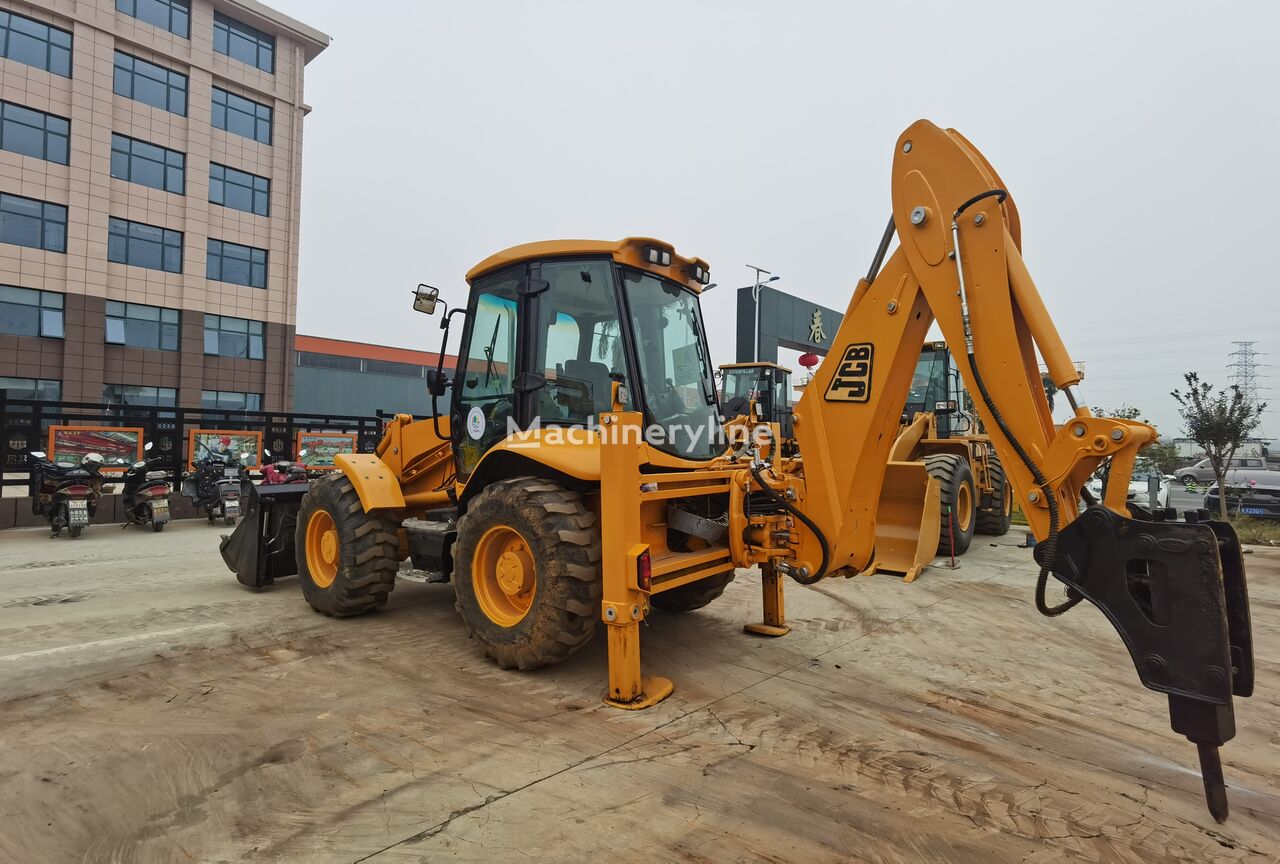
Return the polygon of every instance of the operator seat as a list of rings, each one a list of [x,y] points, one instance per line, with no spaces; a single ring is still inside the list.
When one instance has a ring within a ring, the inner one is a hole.
[[[600,362],[569,359],[564,364],[566,377],[582,381],[589,385],[591,404],[586,414],[591,417],[602,411],[608,411],[611,406],[611,380],[608,367]]]

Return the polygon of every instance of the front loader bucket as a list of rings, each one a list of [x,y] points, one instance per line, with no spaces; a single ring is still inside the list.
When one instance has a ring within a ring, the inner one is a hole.
[[[220,547],[222,558],[241,583],[253,589],[272,583],[277,578],[297,574],[294,539],[297,516],[303,496],[310,486],[307,482],[265,486],[246,485],[249,493],[243,497],[241,519],[231,535],[224,535]]]
[[[891,462],[887,464],[876,517],[876,544],[873,560],[862,575],[885,573],[899,576],[909,583],[933,560],[938,547],[940,532],[940,494],[938,481],[930,476],[923,462]]]

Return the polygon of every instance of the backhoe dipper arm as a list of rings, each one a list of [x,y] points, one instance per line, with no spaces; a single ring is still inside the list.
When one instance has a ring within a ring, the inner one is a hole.
[[[1172,728],[1198,743],[1210,811],[1221,820],[1228,812],[1216,747],[1234,736],[1232,697],[1252,693],[1252,658],[1247,595],[1239,545],[1230,526],[1221,523],[1172,521],[1168,513],[1129,512],[1125,499],[1137,452],[1157,438],[1152,426],[1129,420],[1094,417],[1076,402],[1072,388],[1081,380],[1021,257],[1019,214],[1001,179],[981,154],[958,133],[919,120],[896,143],[892,180],[893,218],[901,243],[882,269],[859,282],[831,348],[797,405],[795,431],[803,456],[804,490],[797,507],[806,515],[795,557],[785,568],[803,582],[845,568],[862,570],[874,559],[878,503],[887,470],[908,470],[908,462],[887,466],[920,349],[935,318],[954,355],[1032,531],[1039,540],[1035,555],[1042,568],[1036,591],[1037,608],[1055,616],[1088,598],[1120,632],[1144,686],[1168,694]],[[1037,353],[1074,408],[1074,417],[1056,429],[1041,382]],[[1112,460],[1106,500],[1078,515],[1079,490],[1106,459]],[[1044,597],[1049,573],[1068,586],[1066,600],[1051,606]],[[829,558],[826,574],[817,573],[822,557]]]

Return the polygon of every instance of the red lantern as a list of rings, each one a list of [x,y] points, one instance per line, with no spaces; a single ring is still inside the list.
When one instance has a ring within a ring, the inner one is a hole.
[[[821,358],[813,352],[808,352],[803,354],[798,358],[798,362],[807,369],[811,369],[819,364]]]

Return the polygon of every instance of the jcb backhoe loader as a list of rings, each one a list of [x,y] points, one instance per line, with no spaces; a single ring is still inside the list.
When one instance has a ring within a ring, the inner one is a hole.
[[[935,319],[976,399],[974,403],[1037,538],[1035,602],[1042,614],[1059,615],[1085,598],[1102,610],[1121,635],[1143,684],[1168,696],[1172,728],[1198,744],[1209,809],[1222,820],[1228,809],[1217,748],[1234,735],[1233,697],[1252,694],[1253,667],[1248,604],[1240,546],[1230,525],[1126,507],[1125,494],[1137,451],[1157,434],[1144,422],[1092,416],[1072,392],[1080,379],[1023,261],[1018,210],[992,166],[961,134],[919,120],[895,142],[892,171],[892,215],[866,278],[859,280],[831,349],[793,411],[801,458],[784,459],[772,443],[725,447],[698,297],[708,265],[654,239],[536,242],[497,253],[471,270],[468,303],[443,315],[445,354],[451,321],[463,315],[461,343],[447,418],[419,421],[397,416],[374,453],[336,457],[337,471],[311,484],[296,516],[297,570],[308,601],[321,613],[347,615],[376,608],[393,587],[398,562],[412,552],[419,566],[451,574],[458,612],[483,651],[505,667],[532,668],[565,658],[604,625],[608,639],[608,704],[643,709],[671,693],[671,681],[641,675],[640,626],[652,605],[677,610],[697,609],[718,596],[737,568],[760,566],[765,618],[754,632],[784,634],[782,577],[806,584],[867,568],[876,556],[880,490],[933,483],[922,463],[889,459],[922,345]],[[1055,430],[1037,368],[1037,349],[1075,416]],[[1076,514],[1084,481],[1107,459],[1112,473],[1105,499]],[[414,306],[433,312],[439,292],[421,289]],[[1051,573],[1067,587],[1058,603],[1046,596]],[[237,547],[258,567],[256,537]],[[439,371],[428,382],[434,395],[445,391]],[[901,243],[885,261],[894,233]]]

